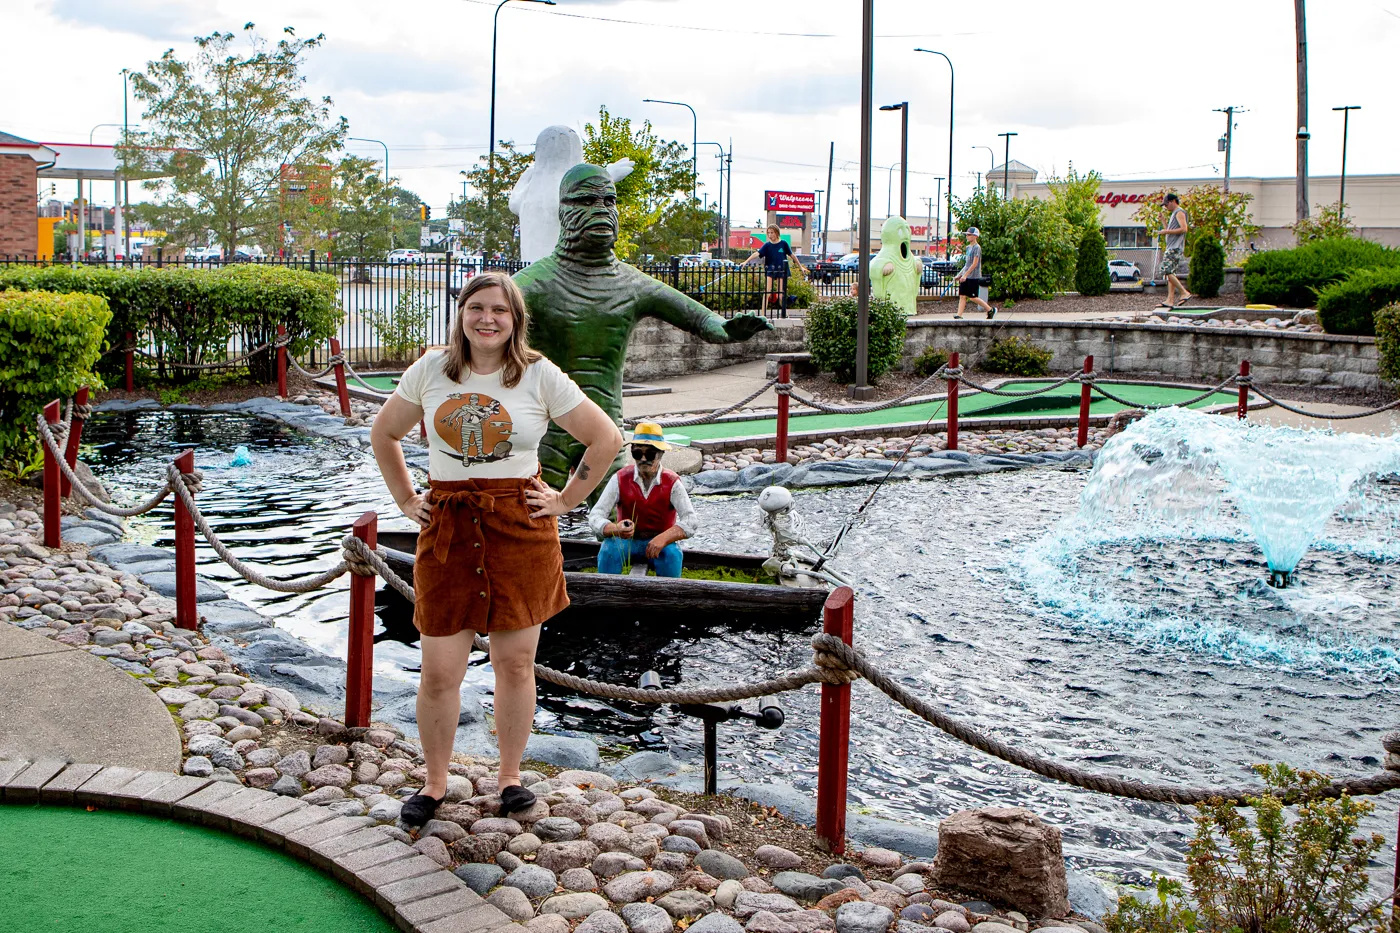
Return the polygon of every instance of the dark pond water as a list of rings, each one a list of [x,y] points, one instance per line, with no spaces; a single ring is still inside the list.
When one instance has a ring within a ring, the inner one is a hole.
[[[1092,623],[1047,599],[1042,577],[1046,533],[1077,509],[1084,473],[1026,471],[958,480],[889,484],[849,538],[837,564],[857,585],[856,641],[917,692],[1001,739],[1086,767],[1129,777],[1187,783],[1237,783],[1255,762],[1284,761],[1338,775],[1368,773],[1379,768],[1380,736],[1400,724],[1400,679],[1378,664],[1357,668],[1224,650],[1218,640],[1162,637],[1138,624]],[[238,416],[142,413],[98,417],[85,432],[94,471],[119,489],[146,490],[157,482],[167,456],[192,445],[206,478],[200,506],[240,556],[288,576],[333,566],[344,529],[367,508],[394,515],[391,501],[367,455]],[[1150,870],[1177,872],[1191,828],[1188,814],[1174,808],[1101,797],[1045,781],[962,746],[911,717],[863,683],[854,688],[850,804],[881,816],[934,818],[971,806],[1025,805],[1063,828],[1066,853],[1077,863],[1142,880]],[[808,663],[811,627],[773,631],[702,616],[698,621],[596,617],[548,627],[541,661],[623,684],[652,667],[670,682],[733,682]],[[670,712],[542,691],[538,727],[588,736],[627,749],[665,747],[684,760],[699,758],[699,726]],[[721,726],[722,775],[753,779],[777,777],[803,788],[815,787],[817,690],[784,696],[786,727],[769,733],[738,723]],[[201,546],[201,573],[230,583],[233,595],[278,617],[279,625],[325,651],[344,652],[345,579],[317,594],[288,597],[242,583]],[[1193,546],[1099,543],[1096,559],[1103,575],[1127,578],[1127,602],[1152,600],[1154,589],[1192,588],[1191,571],[1209,577]],[[701,548],[761,553],[767,549],[752,499],[710,499],[697,505],[706,527],[692,544]],[[1383,554],[1354,555],[1343,528],[1313,559],[1315,579],[1351,574],[1361,595],[1394,593],[1397,564]],[[399,603],[383,595],[374,664],[380,673],[412,680],[418,663],[411,624]],[[815,541],[831,536],[869,490],[853,488],[798,494],[798,505]],[[1225,631],[1234,610],[1219,595],[1249,588],[1215,581],[1176,603]],[[1378,647],[1390,643],[1398,620],[1388,610],[1367,615],[1347,601],[1335,626],[1366,618],[1359,637]],[[1201,543],[1210,561],[1254,571],[1260,557],[1248,541],[1219,539]],[[170,512],[160,511],[132,523],[136,536],[157,544],[170,543]],[[1383,801],[1367,827],[1393,838],[1394,804]],[[1169,562],[1175,568],[1160,585],[1144,583],[1144,567]],[[252,448],[252,466],[228,467],[236,444]],[[491,672],[482,659],[467,676],[489,689]],[[1318,640],[1322,623],[1312,617],[1295,638]],[[1268,624],[1262,612],[1249,625]]]

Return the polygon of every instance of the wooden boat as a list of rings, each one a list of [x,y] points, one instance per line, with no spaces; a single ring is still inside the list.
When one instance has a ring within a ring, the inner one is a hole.
[[[722,616],[765,616],[777,622],[811,621],[817,619],[830,589],[826,586],[805,587],[681,578],[662,578],[645,575],[646,563],[635,564],[630,575],[616,575],[593,573],[600,545],[597,541],[562,538],[561,542],[568,592],[573,608],[588,611],[634,611],[638,613],[701,613]],[[378,545],[385,550],[388,563],[402,578],[411,580],[417,541],[417,530],[379,530]],[[725,568],[758,576],[764,557],[695,550],[685,550],[686,569]]]

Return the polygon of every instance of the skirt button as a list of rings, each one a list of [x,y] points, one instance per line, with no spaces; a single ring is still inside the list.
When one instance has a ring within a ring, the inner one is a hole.
[[[486,598],[487,594],[483,591],[479,593],[480,598]]]
[[[479,575],[483,574],[484,572],[484,568],[480,567],[478,567],[476,571]]]

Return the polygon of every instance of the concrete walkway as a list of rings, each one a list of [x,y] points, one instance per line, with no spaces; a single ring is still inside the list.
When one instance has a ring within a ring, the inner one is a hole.
[[[706,372],[646,382],[648,386],[672,388],[669,394],[626,397],[623,401],[624,416],[630,418],[690,411],[707,411],[732,404],[748,396],[767,380],[765,360],[759,360],[737,364]],[[778,402],[775,393],[770,389],[750,403],[755,406],[774,406]]]
[[[149,689],[100,658],[5,623],[0,623],[0,758],[70,760],[177,773],[181,764],[182,741],[169,711]]]
[[[1304,417],[1275,407],[1249,412],[1249,421],[1266,424],[1313,429],[1329,428],[1340,433],[1362,433],[1380,435],[1392,435],[1400,431],[1400,410],[1394,409],[1380,414],[1349,420],[1327,421]],[[1344,414],[1367,410],[1363,407],[1313,402],[1293,402],[1285,398],[1297,407],[1314,412],[1332,414]]]

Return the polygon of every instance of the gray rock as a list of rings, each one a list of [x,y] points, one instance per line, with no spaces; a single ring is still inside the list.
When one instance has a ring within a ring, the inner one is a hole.
[[[217,766],[209,776],[212,780],[243,786],[237,774],[227,768]]]
[[[960,903],[960,906],[966,911],[970,913],[991,915],[996,913],[996,907],[989,902],[982,900],[968,900]]]
[[[120,534],[109,526],[98,527],[100,523],[86,523],[73,525],[63,530],[62,535],[64,544],[80,544],[90,546],[95,546],[113,543],[120,539]]]
[[[609,910],[600,910],[592,913],[575,929],[575,933],[628,933],[628,929],[618,915]]]
[[[893,884],[907,895],[910,895],[924,891],[926,887],[924,879],[921,874],[913,873],[909,873],[900,876],[894,879]]]
[[[171,687],[167,687],[156,691],[157,697],[166,705],[182,706],[200,699],[197,695],[182,689]]]
[[[280,795],[294,797],[300,797],[303,793],[302,785],[298,779],[290,775],[282,775],[270,786],[269,790]]]
[[[799,911],[803,908],[784,894],[760,893],[744,890],[735,899],[733,908],[735,915],[742,919],[747,919],[762,910],[780,914]]]
[[[739,880],[723,880],[714,893],[714,898],[718,906],[727,910],[732,909],[739,893],[745,890]]]
[[[992,921],[984,921],[978,923],[972,927],[973,933],[1020,933],[1016,927],[1003,923]],[[838,933],[842,932],[838,924]]]
[[[612,777],[629,782],[646,780],[676,774],[680,769],[680,763],[665,753],[644,751],[631,755],[612,766],[607,771]]]
[[[599,854],[598,847],[588,841],[576,840],[565,842],[543,844],[536,853],[536,861],[538,865],[557,873],[575,867],[588,867]]]
[[[592,861],[592,872],[608,879],[624,872],[645,870],[646,864],[640,859],[625,852],[609,851],[599,855]]]
[[[781,871],[771,878],[771,883],[783,893],[800,900],[817,901],[830,894],[842,889],[842,880],[833,878],[821,878],[808,873],[789,871]]]
[[[175,571],[157,571],[139,575],[138,579],[152,590],[161,595],[174,598],[176,594]],[[196,575],[196,602],[200,603],[224,600],[228,597],[224,590],[214,582],[204,577]]]
[[[579,892],[552,896],[543,902],[539,910],[541,914],[550,913],[560,915],[569,920],[580,919],[588,916],[596,911],[607,910],[608,902],[600,895],[588,892]]]
[[[182,771],[185,775],[208,778],[214,772],[214,765],[208,757],[196,755],[185,760]]]
[[[851,877],[863,881],[867,878],[864,873],[858,866],[847,864],[834,864],[823,870],[822,877],[830,879],[841,879]]]
[[[352,778],[351,770],[344,765],[334,764],[329,764],[308,772],[304,777],[305,782],[314,788],[333,786],[344,789],[350,785]]]
[[[403,801],[389,799],[377,803],[370,807],[368,813],[369,817],[380,822],[392,823],[400,818]]]
[[[631,933],[672,933],[674,926],[671,915],[664,909],[655,904],[642,902],[629,904],[621,908],[620,914]]]
[[[1100,879],[1079,871],[1066,870],[1066,878],[1070,905],[1076,913],[1096,920],[1100,919],[1116,906],[1116,899]]]
[[[311,768],[319,768],[331,764],[345,764],[349,758],[349,751],[345,746],[339,745],[325,744],[317,747],[311,762]]]
[[[180,717],[186,721],[195,720],[211,720],[219,715],[219,706],[215,701],[204,698],[199,698],[183,705],[180,709]]]
[[[480,895],[485,895],[500,882],[506,873],[498,866],[480,863],[466,863],[455,869],[454,874]]]
[[[488,894],[486,901],[496,907],[516,922],[530,920],[534,915],[534,911],[527,896],[520,889],[510,886],[503,886]],[[567,933],[567,924],[563,929]]]
[[[584,868],[567,869],[559,878],[559,884],[571,891],[596,891],[598,887],[598,882],[591,870]]]
[[[549,817],[536,821],[532,826],[532,832],[545,842],[558,842],[575,840],[580,836],[583,830],[579,823],[566,817]]]
[[[542,762],[564,768],[590,770],[596,769],[600,761],[598,746],[592,740],[540,734],[532,734],[527,742],[524,758]]]
[[[714,901],[708,896],[698,891],[687,889],[681,889],[670,892],[654,902],[674,918],[694,917],[711,913],[715,908]]]
[[[191,737],[187,743],[189,751],[192,755],[202,755],[207,756],[216,749],[231,749],[233,745],[221,736],[210,734],[199,734]]]
[[[964,912],[950,910],[939,913],[932,922],[934,927],[954,933],[968,933],[970,926]]]
[[[326,808],[342,816],[357,817],[366,815],[367,811],[363,801],[356,799],[345,799],[326,804]]]
[[[261,768],[273,767],[283,756],[277,748],[259,748],[248,753],[245,757],[251,766]]]
[[[835,917],[837,933],[885,933],[894,919],[894,913],[888,908],[877,904],[860,901],[852,901],[839,906]]]
[[[299,778],[312,771],[312,763],[309,753],[305,750],[298,750],[280,759],[273,765],[279,773]]]
[[[231,770],[240,770],[246,767],[246,762],[239,753],[231,748],[216,748],[210,752],[208,756],[212,763],[217,767],[227,768]]]
[[[503,878],[502,884],[518,889],[531,898],[538,898],[553,893],[557,885],[557,878],[554,872],[536,865],[527,864],[511,872]]]
[[[467,835],[467,831],[457,823],[435,819],[429,819],[419,831],[420,838],[431,836],[440,838],[446,843],[452,843]]]
[[[690,866],[690,856],[677,852],[660,852],[652,858],[652,868],[677,876],[685,873]]]
[[[744,927],[733,918],[719,912],[715,912],[705,916],[687,928],[687,933],[744,933]]]
[[[775,845],[762,845],[755,852],[755,858],[762,865],[769,868],[784,870],[799,868],[803,863],[802,858],[789,850]]]
[[[501,850],[496,853],[495,858],[496,864],[508,873],[522,867],[526,864],[522,859],[505,850]]]
[[[304,795],[302,799],[309,804],[320,805],[326,805],[346,799],[346,793],[342,788],[334,786],[322,786]]]
[[[696,866],[713,877],[721,879],[731,879],[738,880],[748,877],[751,873],[741,861],[733,856],[712,849],[701,851],[695,858]]]
[[[444,867],[450,867],[453,862],[445,841],[435,836],[422,836],[411,847],[420,853],[432,859]]]
[[[664,871],[629,872],[618,876],[604,885],[603,892],[612,903],[624,904],[656,897],[670,892],[675,886],[675,878]]]

